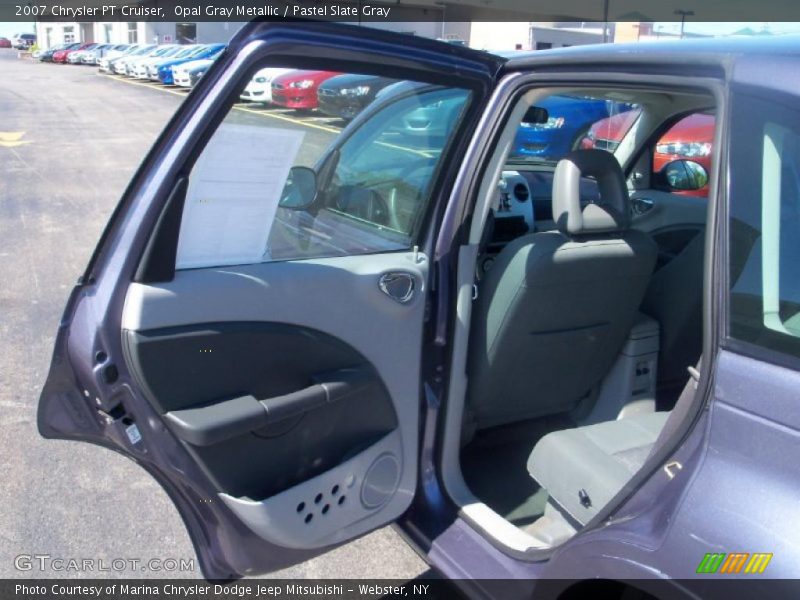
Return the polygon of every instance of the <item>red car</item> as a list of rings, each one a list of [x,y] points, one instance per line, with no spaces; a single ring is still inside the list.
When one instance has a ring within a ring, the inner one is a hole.
[[[272,82],[272,103],[281,106],[292,109],[307,110],[317,108],[318,104],[317,90],[320,84],[328,79],[341,74],[337,72],[317,71],[295,70],[277,77]]]
[[[52,58],[53,62],[66,63],[67,58],[70,53],[77,51],[83,50],[87,48],[93,44],[91,43],[85,43],[75,46],[60,50],[54,53]]]
[[[4,37],[0,37],[0,48],[11,48],[12,46],[11,41],[8,39]]]
[[[653,159],[653,170],[658,173],[667,163],[680,159],[691,160],[701,165],[709,172],[711,168],[711,157],[715,123],[714,115],[703,113],[694,113],[680,120],[667,131],[657,143]],[[613,152],[638,117],[639,109],[627,112],[603,119],[595,123],[581,143],[581,147],[606,149]],[[707,196],[709,189],[705,186],[699,190],[681,193],[692,195]]]

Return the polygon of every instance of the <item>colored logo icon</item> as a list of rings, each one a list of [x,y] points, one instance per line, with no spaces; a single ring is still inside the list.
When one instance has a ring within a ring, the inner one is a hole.
[[[773,557],[773,553],[706,553],[695,571],[699,574],[762,574]]]

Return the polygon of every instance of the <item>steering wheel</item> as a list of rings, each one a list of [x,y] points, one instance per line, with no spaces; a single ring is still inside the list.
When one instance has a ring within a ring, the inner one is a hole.
[[[401,180],[405,180],[409,179],[409,175],[423,168],[429,167],[434,165],[437,159],[434,157],[426,157],[428,156],[416,159],[404,167],[398,174],[397,179]]]

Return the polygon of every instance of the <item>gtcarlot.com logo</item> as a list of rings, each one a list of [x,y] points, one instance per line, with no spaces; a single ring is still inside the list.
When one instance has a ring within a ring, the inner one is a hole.
[[[15,557],[14,562],[15,568],[20,571],[63,572],[81,573],[90,572],[122,572],[127,571],[150,572],[195,572],[194,558],[153,558],[144,560],[137,558],[120,558],[106,559],[82,557],[54,557],[48,554],[22,554]]]

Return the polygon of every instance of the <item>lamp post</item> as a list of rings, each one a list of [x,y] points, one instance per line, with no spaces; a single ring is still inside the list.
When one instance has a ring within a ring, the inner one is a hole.
[[[684,30],[685,20],[687,16],[694,16],[695,14],[693,10],[689,10],[675,9],[674,14],[681,16],[680,39],[683,39],[684,35]]]

